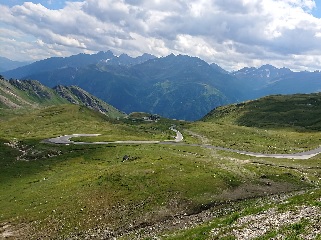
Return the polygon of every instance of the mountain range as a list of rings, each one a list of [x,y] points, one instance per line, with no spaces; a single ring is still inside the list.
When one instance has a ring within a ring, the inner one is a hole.
[[[93,54],[80,54],[68,57],[55,57],[43,60],[2,73],[7,78],[34,79],[49,87],[54,87],[58,85],[74,85],[107,102],[126,113],[137,111],[156,113],[166,117],[178,119],[193,120],[199,119],[218,106],[239,102],[273,94],[286,94],[318,92],[321,88],[321,72],[294,72],[286,68],[277,68],[271,65],[264,65],[259,68],[244,68],[234,72],[229,72],[214,63],[210,64],[196,57],[172,54],[165,57],[158,58],[152,55],[147,54],[134,58],[124,54],[116,56],[110,51]]]
[[[287,68],[277,68],[271,65],[264,65],[259,68],[244,68],[238,71],[232,73],[232,75],[238,78],[244,85],[248,87],[246,98],[251,99],[259,98],[265,96],[275,94],[285,94],[308,93],[313,93],[321,91],[321,74],[319,71],[311,72],[306,71],[298,72],[294,72]]]

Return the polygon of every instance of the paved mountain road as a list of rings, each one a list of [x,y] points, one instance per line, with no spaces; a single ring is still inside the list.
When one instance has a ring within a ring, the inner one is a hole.
[[[291,154],[267,154],[250,152],[221,147],[214,146],[207,144],[191,144],[183,143],[183,135],[177,130],[173,127],[169,128],[176,133],[174,140],[156,141],[122,141],[100,142],[75,142],[70,140],[71,138],[78,137],[89,137],[98,136],[101,134],[76,134],[68,135],[47,139],[42,141],[46,143],[61,144],[74,144],[78,145],[87,144],[175,144],[185,146],[194,146],[206,148],[233,152],[250,156],[259,157],[279,158],[288,159],[309,159],[321,153],[321,147],[314,149],[309,151]]]
[[[74,144],[78,145],[85,144],[150,144],[163,143],[160,141],[132,141],[134,140],[128,141],[120,141],[100,142],[75,142],[70,140],[71,138],[80,137],[93,137],[101,135],[102,134],[73,134],[71,135],[66,135],[48,139],[44,140],[43,142],[49,143],[60,144]],[[183,140],[183,136],[179,131],[172,127],[169,129],[173,131],[176,133],[174,140],[166,140],[163,142],[168,143],[175,143],[180,142]]]
[[[69,139],[79,137],[93,137],[101,135],[102,134],[70,134],[72,135],[67,135],[54,138],[47,139],[42,142],[60,144],[70,144],[81,145],[88,144],[86,145],[95,144],[149,144],[160,143],[160,141],[120,141],[100,142],[75,142]]]

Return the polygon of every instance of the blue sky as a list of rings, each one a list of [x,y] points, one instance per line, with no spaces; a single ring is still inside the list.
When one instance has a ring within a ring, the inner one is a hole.
[[[92,53],[111,50],[116,54],[126,53],[134,57],[148,52],[157,56],[165,56],[171,53],[197,56],[208,62],[214,62],[228,70],[236,70],[246,66],[260,66],[264,64],[271,64],[277,67],[287,67],[293,70],[321,70],[321,0],[167,0],[83,0],[73,1],[51,0],[36,1],[8,0],[0,0],[0,56],[19,61],[34,61],[54,56],[67,56],[79,53]]]
[[[316,17],[319,18],[321,18],[321,0],[315,0],[316,7],[313,9],[311,13]]]
[[[62,0],[42,0],[38,1],[30,1],[36,4],[38,4],[38,3],[48,8],[53,9],[60,9],[64,7],[66,1]],[[17,5],[22,5],[22,4],[27,1],[19,0],[0,0],[0,4],[3,4],[11,7]]]

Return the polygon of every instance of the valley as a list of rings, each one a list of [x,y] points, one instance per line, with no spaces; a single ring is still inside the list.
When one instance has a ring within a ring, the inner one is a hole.
[[[48,72],[34,73],[34,81],[0,78],[0,239],[272,239],[320,239],[321,159],[320,153],[321,140],[320,93],[281,95],[272,95],[244,102],[248,93],[242,90],[246,76],[252,75],[258,89],[252,96],[256,96],[264,84],[275,85],[268,79],[294,75],[291,71],[266,65],[260,69],[245,69],[233,75],[214,65],[210,65],[199,59],[181,55],[156,58],[150,55],[133,58],[124,55],[117,57],[109,52],[89,56],[83,55],[60,59],[49,59],[51,65],[45,65],[46,61],[23,67],[17,73],[37,69],[42,64],[42,69],[51,73],[47,80]],[[120,110],[91,94],[92,86],[100,90],[101,95],[129,108]],[[96,63],[103,56],[111,60]],[[89,77],[95,78],[89,85]],[[79,86],[89,87],[86,91]],[[154,107],[141,108],[150,104]],[[189,121],[176,119],[194,119]]]
[[[0,0],[0,240],[321,240],[321,0],[119,0]]]
[[[255,126],[244,126],[247,121],[241,121],[249,110],[263,111],[257,106],[282,106],[277,98],[268,98],[237,105],[231,105],[216,109],[199,121],[191,122],[161,118],[156,121],[144,121],[146,114],[136,113],[126,116],[113,118],[78,104],[58,104],[34,108],[31,112],[18,110],[10,113],[2,109],[0,132],[0,149],[1,173],[0,204],[3,209],[0,214],[0,237],[8,239],[100,239],[147,239],[151,238],[170,239],[236,239],[247,236],[251,239],[258,237],[265,239],[278,236],[290,237],[299,235],[306,239],[320,237],[319,227],[321,163],[320,155],[307,159],[284,159],[249,156],[224,150],[225,148],[270,154],[283,154],[307,151],[319,147],[321,135],[318,129],[316,111],[305,112],[307,116],[289,125],[287,118],[279,118],[276,125],[270,125],[262,115],[256,114]],[[41,140],[76,133],[101,133],[96,137],[83,136],[71,140],[76,142],[135,141],[146,141],[173,140],[176,133],[169,128],[173,125],[184,137],[182,142],[165,142],[161,144],[140,144],[133,142],[129,144],[47,144]],[[319,95],[293,96],[291,105],[306,107],[301,101],[318,101]],[[313,117],[315,123],[306,129],[301,122]],[[277,221],[282,218],[282,223],[268,224],[263,221]],[[275,109],[265,109],[265,114],[276,113]],[[223,148],[209,148],[205,143]]]

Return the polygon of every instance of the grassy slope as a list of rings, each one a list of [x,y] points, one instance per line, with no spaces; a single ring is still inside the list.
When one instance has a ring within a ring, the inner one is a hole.
[[[318,147],[321,143],[321,134],[320,130],[321,118],[321,110],[319,102],[321,101],[321,95],[317,94],[303,95],[295,95],[283,96],[281,95],[271,96],[239,104],[220,107],[214,110],[207,115],[199,122],[191,124],[191,129],[199,132],[208,137],[213,145],[220,146],[249,151],[271,153],[286,153],[306,151]]]
[[[1,208],[0,223],[24,238],[63,238],[73,233],[80,234],[80,238],[89,235],[85,232],[95,232],[107,229],[126,231],[136,227],[156,223],[176,215],[193,214],[220,204],[221,208],[229,208],[229,204],[224,202],[251,198],[270,194],[310,188],[318,185],[320,176],[319,166],[321,158],[317,157],[311,160],[301,161],[266,159],[253,158],[232,153],[220,152],[189,146],[166,145],[94,146],[63,146],[40,143],[42,139],[65,134],[78,133],[102,133],[100,140],[123,139],[167,139],[172,134],[167,128],[174,123],[183,131],[188,128],[211,139],[211,135],[205,129],[212,127],[221,136],[230,135],[239,128],[228,128],[222,124],[202,125],[203,123],[185,123],[163,120],[155,123],[126,120],[117,121],[83,107],[72,105],[64,105],[40,109],[26,114],[0,118],[0,204]],[[219,224],[228,224],[236,219],[231,211],[226,211],[225,215],[211,223],[199,227],[190,229],[186,232],[172,233],[168,237],[181,239],[210,238],[210,230]],[[185,135],[188,142],[201,141],[189,135]],[[123,155],[131,155],[131,161],[122,162]],[[312,204],[321,194],[317,191],[311,198]],[[244,205],[252,214],[254,205]],[[253,129],[253,137],[259,135]],[[18,229],[24,229],[19,233],[14,231]],[[132,239],[134,235],[129,235],[127,239]],[[7,142],[16,147],[9,147]],[[241,141],[245,135],[240,134]]]
[[[301,95],[277,96],[271,96],[241,104],[225,106],[215,109],[206,116],[201,121],[189,124],[187,128],[201,136],[191,138],[190,141],[201,141],[215,145],[251,151],[273,153],[288,153],[308,150],[319,146],[321,141],[320,124],[320,107],[321,95],[317,94]],[[270,239],[276,237],[281,237],[285,239],[304,239],[309,235],[314,239],[321,239],[321,235],[318,230],[320,226],[320,203],[321,191],[319,187],[321,174],[320,170],[321,159],[319,155],[309,160],[288,160],[256,158],[250,160],[254,169],[263,166],[271,166],[273,174],[278,169],[285,174],[290,169],[294,169],[298,173],[302,174],[303,179],[309,179],[316,187],[313,191],[293,193],[293,195],[285,195],[279,198],[277,197],[253,199],[234,203],[224,209],[224,213],[214,214],[216,217],[205,223],[189,229],[164,235],[164,239],[240,239],[242,233],[252,233],[261,228],[261,233],[254,239]],[[304,217],[298,213],[300,209],[316,208],[319,213],[310,214]],[[269,215],[275,219],[266,225],[264,215],[266,211],[273,211]],[[273,227],[274,222],[278,222],[282,214],[289,216]],[[291,222],[291,217],[297,220]],[[245,219],[251,219],[248,223]],[[211,210],[209,214],[216,211]],[[226,156],[230,154],[222,153]],[[259,227],[255,228],[256,223]]]
[[[321,130],[321,109],[320,105],[321,101],[321,96],[320,92],[315,94],[306,94],[284,95],[273,95],[256,100],[234,105],[223,106],[213,110],[203,118],[204,121],[230,123],[242,126],[270,129],[282,129],[286,128],[298,131],[317,130],[317,131]]]
[[[192,142],[201,142],[226,147],[251,151],[273,153],[286,153],[303,151],[320,146],[321,141],[320,124],[320,109],[321,94],[316,94],[304,95],[272,96],[240,104],[220,107],[212,111],[201,121],[189,124],[185,127],[197,134],[187,139]],[[281,197],[268,197],[236,202],[224,208],[223,213],[214,208],[207,213],[216,216],[203,224],[179,232],[175,231],[162,236],[166,239],[239,239],[242,234],[247,234],[261,231],[255,239],[269,239],[277,237],[284,239],[304,239],[307,235],[314,239],[321,239],[319,228],[320,201],[321,191],[319,187],[321,174],[320,169],[321,157],[317,156],[311,159],[303,161],[297,160],[253,158],[249,160],[254,170],[263,166],[272,166],[271,173],[275,173],[276,169],[280,170],[285,175],[289,169],[293,169],[305,179],[309,179],[316,188],[310,191],[293,193],[293,195],[285,195]],[[299,209],[316,209],[317,213],[311,213],[304,217]],[[267,215],[275,219],[265,224],[266,215],[264,216],[268,211],[272,211]],[[244,165],[238,165],[242,172]],[[226,157],[229,153],[221,153]],[[279,173],[273,177],[280,177]],[[284,218],[280,222],[281,214]],[[271,227],[275,222],[279,224]],[[234,158],[240,159],[239,155]],[[291,222],[291,218],[296,220]]]

